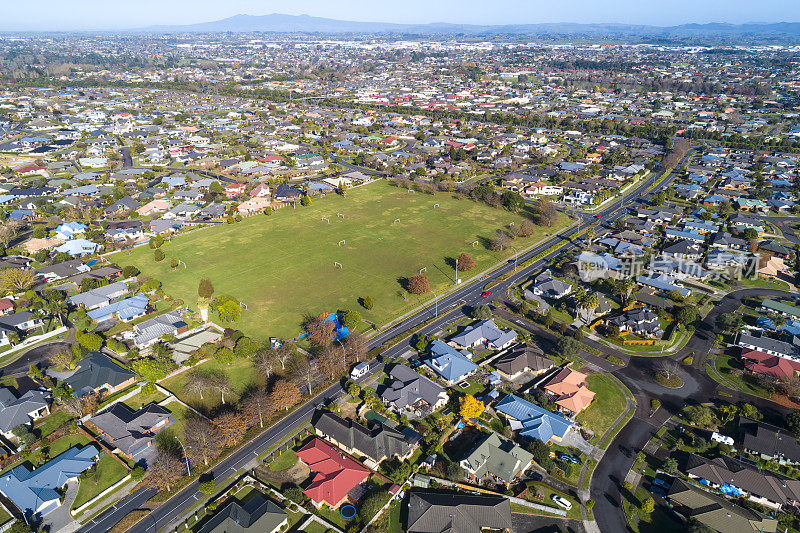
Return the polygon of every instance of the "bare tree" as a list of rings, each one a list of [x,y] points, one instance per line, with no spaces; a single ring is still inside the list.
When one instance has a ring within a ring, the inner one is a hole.
[[[508,235],[505,231],[498,230],[497,235],[491,240],[490,247],[492,251],[503,251],[508,247],[510,243],[510,239]]]
[[[258,421],[259,427],[264,428],[264,419],[274,413],[275,409],[274,405],[270,400],[269,396],[262,390],[256,390],[245,402],[243,406],[243,414],[250,424],[254,424]]]
[[[196,463],[202,461],[205,466],[210,460],[216,457],[219,453],[223,444],[218,429],[215,425],[203,418],[197,417],[186,422],[185,429],[185,440],[184,444],[190,461]]]
[[[269,347],[257,353],[255,360],[255,365],[257,369],[265,378],[269,378],[278,362],[277,356],[277,352],[273,347]]]
[[[305,358],[299,360],[297,365],[293,370],[294,374],[305,382],[308,388],[308,393],[311,394],[313,387],[314,378],[316,377],[316,364]]]
[[[276,350],[276,359],[280,362],[282,370],[286,368],[286,364],[291,358],[294,354],[296,349],[293,343],[285,342]]]
[[[664,376],[667,380],[671,380],[677,373],[678,368],[678,364],[676,361],[669,358],[661,358],[656,365],[657,372]]]
[[[287,380],[280,380],[275,383],[269,397],[269,398],[273,405],[280,406],[284,409],[289,409],[298,403],[302,396],[296,385],[292,382]]]
[[[345,338],[345,347],[350,357],[357,362],[360,362],[366,358],[368,351],[368,346],[365,338],[360,333],[352,332]]]
[[[329,379],[333,379],[338,374],[343,371],[345,364],[343,351],[337,347],[330,345],[323,349],[319,357],[319,362],[323,372],[328,375]]]
[[[240,442],[244,436],[248,426],[247,419],[238,413],[229,411],[219,416],[213,420],[213,424],[218,428],[220,436],[224,446],[229,447],[234,446]]]
[[[148,468],[146,481],[147,485],[158,490],[162,489],[171,490],[171,486],[180,479],[183,471],[183,466],[177,457],[168,453],[159,453],[153,463]]]
[[[204,400],[203,393],[212,387],[211,381],[209,375],[199,369],[194,369],[189,372],[187,376],[187,381],[184,387],[185,390],[190,393],[195,393],[199,394],[201,400]]]
[[[209,376],[210,380],[210,386],[216,390],[221,394],[221,400],[224,405],[225,403],[225,395],[226,393],[230,394],[232,392],[232,388],[230,384],[230,381],[226,374],[220,373],[214,373]]]
[[[316,317],[306,325],[306,330],[308,333],[308,338],[311,343],[317,346],[328,346],[332,341],[333,334],[335,329],[335,323],[322,317]]]
[[[83,408],[81,399],[77,397],[70,397],[65,400],[62,406],[65,411],[70,414],[74,416],[81,416],[83,413]]]

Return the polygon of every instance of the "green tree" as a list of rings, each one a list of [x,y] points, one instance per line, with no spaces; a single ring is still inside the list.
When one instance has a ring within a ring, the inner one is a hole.
[[[306,206],[310,205],[311,201],[309,196],[307,195],[303,195],[301,198],[301,202],[300,202],[302,206]]]
[[[234,353],[236,357],[241,358],[249,358],[255,355],[259,348],[258,344],[252,339],[248,337],[244,336],[237,341],[234,349]]]
[[[671,475],[675,475],[678,470],[678,463],[676,459],[670,457],[664,462],[663,469],[665,472]]]
[[[129,265],[122,268],[121,274],[124,279],[131,278],[138,276],[141,272],[137,267],[132,265]]]
[[[77,335],[77,339],[80,345],[84,347],[89,351],[94,352],[98,351],[102,348],[103,344],[103,339],[98,334],[94,333],[86,333]]]
[[[785,423],[786,428],[793,433],[796,437],[800,439],[800,412],[795,411],[786,416]]]
[[[374,302],[372,297],[370,296],[366,296],[362,301],[362,306],[367,310],[372,310],[374,306]]]
[[[653,498],[652,497],[648,497],[643,501],[641,509],[644,513],[649,514],[653,513],[655,509],[655,502]]]
[[[165,259],[165,255],[164,251],[160,249],[156,249],[154,252],[154,259],[156,262],[160,262],[164,260]]]
[[[571,337],[562,335],[558,339],[556,342],[556,350],[562,357],[574,357],[579,353],[582,347],[582,343]]]
[[[692,324],[696,322],[699,318],[699,313],[696,307],[687,305],[679,308],[675,315],[678,322],[682,324],[687,326]]]
[[[213,357],[221,364],[228,364],[233,361],[234,356],[234,352],[229,348],[225,347],[221,347],[214,353]]]
[[[209,495],[213,494],[215,490],[215,485],[213,481],[205,481],[199,484],[199,488],[200,492],[204,494]]]
[[[342,322],[347,328],[351,330],[357,327],[361,322],[362,318],[359,312],[355,310],[349,310],[345,312],[342,318]]]

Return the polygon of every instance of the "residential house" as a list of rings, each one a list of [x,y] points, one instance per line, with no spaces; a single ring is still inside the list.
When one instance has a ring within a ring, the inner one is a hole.
[[[507,498],[500,496],[485,496],[458,494],[411,492],[409,495],[407,533],[438,533],[442,532],[465,533],[481,533],[487,530],[496,531],[513,531],[510,502]]]
[[[71,386],[76,395],[81,396],[88,393],[102,393],[110,395],[131,385],[136,382],[136,374],[117,363],[109,357],[99,352],[92,352],[79,361],[76,370],[63,380]]]
[[[647,308],[636,308],[624,312],[620,315],[608,318],[605,321],[608,326],[617,326],[621,333],[631,332],[631,333],[648,337],[661,337],[664,333],[658,315]]]
[[[533,283],[530,288],[534,295],[538,296],[542,296],[553,299],[559,299],[571,293],[572,289],[572,285],[552,278],[550,271],[546,270],[533,278]]]
[[[783,464],[790,464],[795,465],[800,464],[800,443],[790,432],[772,425],[740,416],[738,428],[744,450],[765,460],[773,461]]]
[[[81,307],[90,310],[109,305],[113,300],[122,296],[129,292],[129,288],[127,284],[123,282],[117,282],[71,296],[69,299],[70,304],[76,307]]]
[[[123,403],[116,403],[109,409],[92,417],[88,420],[97,427],[100,433],[101,439],[127,457],[132,459],[154,445],[156,435],[174,422],[169,410],[154,403],[144,406],[134,412]]]
[[[423,418],[442,407],[447,403],[449,396],[444,388],[405,365],[394,365],[388,373],[392,381],[379,393],[383,402],[401,414]]]
[[[73,239],[53,249],[58,253],[65,253],[74,257],[77,256],[79,257],[95,253],[102,246],[85,239]]]
[[[546,393],[555,398],[555,402],[559,407],[561,411],[569,416],[577,415],[589,406],[593,400],[595,393],[588,389],[585,383],[587,375],[567,367],[565,367],[548,381],[544,386]]]
[[[486,482],[499,483],[508,486],[521,476],[531,465],[533,461],[533,455],[529,452],[510,440],[500,438],[496,433],[492,432],[487,435],[481,437],[472,449],[468,451],[460,461],[460,465],[465,471],[468,479],[473,482],[482,483]]]
[[[188,326],[181,316],[175,312],[170,312],[150,319],[134,325],[131,337],[138,348],[145,348],[150,346],[156,342],[164,335],[177,335],[188,330]]]
[[[425,364],[443,379],[451,386],[465,379],[476,372],[479,367],[474,363],[463,353],[456,350],[452,347],[437,339],[431,342],[428,348],[430,355]]]
[[[674,506],[673,510],[686,517],[695,519],[713,530],[729,533],[775,533],[777,529],[777,520],[751,509],[740,507],[733,504],[721,497],[676,478],[670,487],[667,498]]]
[[[32,471],[24,464],[14,468],[0,476],[0,492],[18,508],[20,512],[28,516],[35,515],[44,516],[58,508],[61,504],[61,495],[56,491],[63,489],[69,482],[77,480],[81,473],[91,468],[98,456],[98,450],[91,444],[82,448],[72,447]]]
[[[723,455],[713,459],[708,459],[692,453],[688,458],[685,470],[687,476],[697,480],[701,484],[713,487],[731,496],[743,496],[759,504],[776,509],[780,509],[784,506],[792,506],[800,501],[800,481],[783,476],[755,467],[751,463]]]
[[[344,419],[332,413],[317,411],[312,418],[312,426],[317,434],[342,449],[347,453],[356,456],[364,456],[372,462],[371,467],[376,468],[379,463],[386,459],[397,458],[403,461],[409,459],[420,442],[422,436],[407,427],[402,431],[375,421],[367,427],[350,419]]]
[[[540,375],[550,370],[554,367],[554,362],[545,356],[543,352],[537,348],[524,344],[517,344],[504,351],[492,361],[492,366],[506,379],[513,380],[527,373],[531,374],[535,376]]]
[[[12,431],[20,425],[31,427],[33,422],[50,413],[48,405],[49,393],[39,390],[29,390],[17,398],[9,388],[0,388],[0,434],[9,439],[13,437]]]
[[[506,348],[516,341],[517,337],[517,333],[514,329],[502,330],[497,327],[492,319],[481,321],[473,325],[468,327],[460,333],[453,336],[450,340],[449,344],[461,350],[468,348],[475,348],[481,345],[486,345],[487,349],[498,350]]]
[[[744,365],[746,369],[752,372],[778,379],[788,379],[793,377],[800,372],[800,362],[773,355],[770,355],[760,351],[743,348],[741,351],[741,356],[744,361]]]
[[[357,462],[318,438],[314,438],[296,453],[298,457],[313,473],[312,481],[303,492],[312,502],[315,507],[320,508],[324,505],[334,509],[347,500],[349,494],[369,477],[370,471]]]
[[[554,413],[529,402],[512,394],[508,394],[495,406],[495,410],[505,415],[509,420],[511,429],[519,432],[520,436],[538,439],[546,443],[551,440],[556,443],[561,442],[569,430],[573,428],[575,424],[559,413]]]
[[[227,500],[222,507],[216,511],[210,519],[197,529],[197,533],[244,533],[250,531],[254,533],[278,533],[288,527],[288,513],[272,501],[267,499],[260,493],[256,493],[248,498],[244,505],[235,499]]]
[[[793,344],[765,336],[757,337],[743,331],[737,337],[736,345],[742,348],[759,351],[774,356],[781,357],[796,361],[800,361],[800,357],[797,346]]]

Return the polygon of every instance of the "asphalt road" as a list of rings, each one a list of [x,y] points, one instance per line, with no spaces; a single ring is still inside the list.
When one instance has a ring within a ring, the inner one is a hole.
[[[624,201],[613,205],[596,214],[583,214],[579,225],[563,231],[527,252],[518,256],[516,263],[512,260],[501,266],[484,279],[465,284],[454,292],[435,300],[433,304],[389,327],[381,333],[370,339],[369,349],[379,346],[388,340],[456,306],[472,306],[482,303],[487,303],[503,295],[508,288],[539,270],[546,262],[578,245],[570,238],[589,222],[609,223],[624,215]],[[338,382],[309,400],[283,420],[240,448],[209,471],[208,475],[220,481],[234,474],[262,452],[294,432],[307,422],[316,407],[339,397],[343,392]],[[147,518],[130,530],[135,533],[154,533],[180,517],[199,499],[199,481],[194,481],[180,492],[154,509]],[[123,499],[80,529],[82,533],[103,533],[149,498],[144,490],[139,490]],[[645,189],[662,176],[663,171],[658,171],[626,196],[629,203],[641,197]],[[561,247],[544,258],[525,268],[517,270],[517,266],[557,243],[563,243]],[[481,297],[486,283],[512,271],[516,272],[492,288],[492,295],[488,298]],[[403,342],[384,353],[390,357],[401,355],[411,348],[407,342]],[[448,322],[447,316],[423,328],[423,333],[434,332]],[[371,369],[370,376],[382,370],[382,365],[375,364]],[[654,191],[668,186],[672,178],[657,186]],[[682,159],[681,164],[691,155],[691,151]]]

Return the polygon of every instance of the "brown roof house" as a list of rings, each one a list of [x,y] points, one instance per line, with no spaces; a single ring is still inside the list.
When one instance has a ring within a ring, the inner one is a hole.
[[[595,393],[588,389],[585,384],[587,375],[567,367],[565,367],[544,385],[545,391],[550,395],[555,397],[555,402],[559,407],[562,412],[571,415],[576,415],[588,407],[593,400]]]

